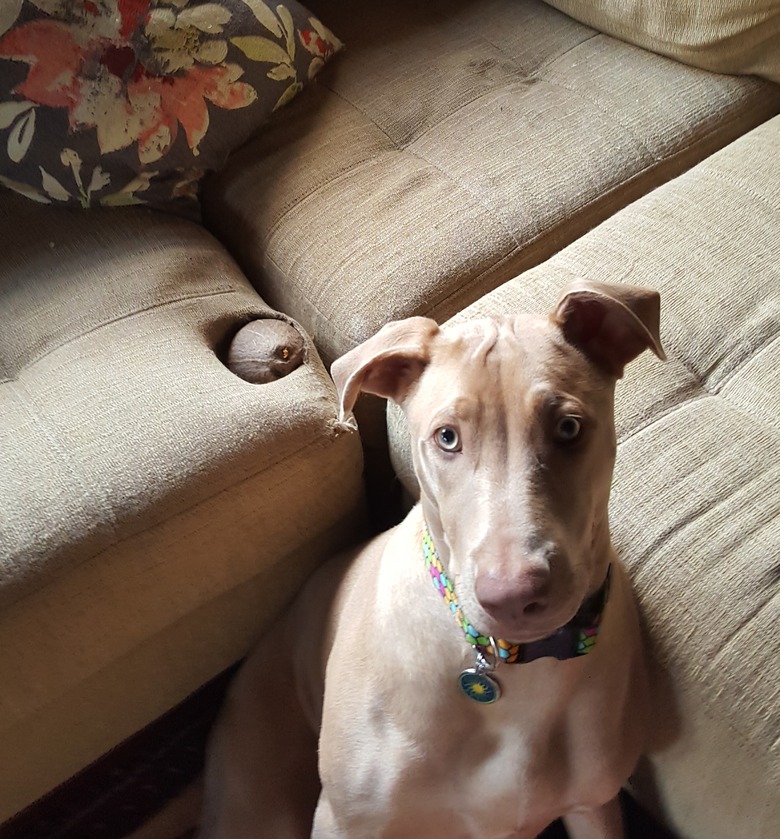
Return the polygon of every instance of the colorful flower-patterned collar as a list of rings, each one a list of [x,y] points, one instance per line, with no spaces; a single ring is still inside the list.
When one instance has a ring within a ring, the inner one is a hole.
[[[436,588],[444,599],[461,627],[468,642],[483,656],[491,656],[497,663],[527,663],[543,657],[553,657],[560,660],[564,660],[588,654],[594,648],[600,627],[603,613],[609,596],[611,569],[600,589],[587,599],[571,621],[548,637],[535,642],[524,644],[515,644],[480,634],[465,617],[456,597],[453,583],[444,569],[428,528],[423,526],[423,552],[426,564]]]

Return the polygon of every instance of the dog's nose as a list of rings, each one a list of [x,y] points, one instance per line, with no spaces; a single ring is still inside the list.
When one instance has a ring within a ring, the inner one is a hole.
[[[517,622],[541,613],[549,603],[550,574],[548,569],[535,568],[512,576],[489,571],[478,574],[475,583],[475,595],[482,608],[493,618],[501,622]]]

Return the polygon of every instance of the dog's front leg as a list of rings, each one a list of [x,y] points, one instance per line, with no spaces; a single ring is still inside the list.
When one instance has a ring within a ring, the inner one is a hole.
[[[335,821],[330,803],[326,795],[322,793],[319,798],[315,814],[312,832],[311,839],[349,839],[346,833],[338,827]]]
[[[212,733],[205,776],[205,803],[199,839],[308,839],[320,787],[317,771],[317,736],[308,723],[296,691],[293,668],[288,656],[280,655],[276,638],[269,635],[263,639],[238,673],[231,687],[219,720]]]
[[[563,818],[569,839],[624,839],[625,834],[624,829],[622,811],[619,798],[615,798],[600,807],[567,814]]]

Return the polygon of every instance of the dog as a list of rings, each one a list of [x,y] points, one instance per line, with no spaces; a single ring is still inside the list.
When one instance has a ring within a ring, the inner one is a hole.
[[[397,402],[407,416],[420,501],[397,527],[322,567],[247,660],[231,688],[209,748],[201,839],[530,839],[561,816],[571,839],[620,839],[624,834],[618,795],[643,750],[649,709],[638,619],[627,575],[611,545],[607,510],[616,451],[614,387],[626,364],[647,348],[664,360],[659,334],[660,295],[649,289],[578,281],[566,287],[551,314],[487,318],[444,327],[423,316],[392,322],[332,365],[343,418],[348,418],[361,391]]]

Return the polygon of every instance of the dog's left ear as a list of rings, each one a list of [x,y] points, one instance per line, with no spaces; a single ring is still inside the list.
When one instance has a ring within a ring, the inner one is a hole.
[[[330,370],[338,391],[340,406],[340,421],[344,422],[347,415],[351,412],[360,393],[365,391],[400,403],[429,362],[431,341],[440,329],[433,319],[421,317],[413,317],[388,323],[374,336],[356,347],[334,362]]]
[[[660,339],[660,294],[656,291],[640,287],[600,283],[583,280],[577,280],[565,287],[557,304],[549,319],[560,328],[567,341],[577,347],[598,366],[617,378],[622,377],[625,365],[646,349],[651,349],[662,361],[666,358]]]

